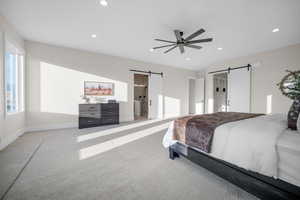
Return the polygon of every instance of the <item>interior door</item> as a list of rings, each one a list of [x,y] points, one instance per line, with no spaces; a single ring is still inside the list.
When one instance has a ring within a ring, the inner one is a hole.
[[[204,114],[204,106],[205,98],[204,94],[205,96],[204,90],[205,92],[205,82],[203,78],[199,78],[201,79],[196,79],[195,92],[195,100],[196,104],[195,109],[195,114]]]
[[[196,80],[194,79],[189,79],[189,114],[195,114],[196,112]]]
[[[149,75],[148,93],[149,97],[148,106],[148,118],[150,119],[154,119],[163,118],[163,78],[161,77],[163,76],[151,74],[153,75]]]
[[[250,102],[251,96],[250,98],[251,90],[250,82],[251,76],[251,71],[246,68],[244,69],[232,70],[228,75],[228,111],[233,112],[250,112]]]

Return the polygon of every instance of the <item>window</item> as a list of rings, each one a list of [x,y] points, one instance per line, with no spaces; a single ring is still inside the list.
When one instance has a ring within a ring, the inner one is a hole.
[[[6,50],[5,57],[5,83],[6,105],[6,113],[10,114],[14,113],[23,112],[24,110],[24,77],[24,56],[21,54],[19,52],[16,48],[9,48],[9,50]]]

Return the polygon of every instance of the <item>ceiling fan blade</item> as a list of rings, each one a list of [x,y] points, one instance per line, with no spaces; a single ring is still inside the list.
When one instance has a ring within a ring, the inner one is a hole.
[[[181,54],[184,53],[184,49],[183,44],[179,44],[179,47]]]
[[[192,34],[185,39],[187,41],[188,41],[200,35],[206,31],[203,29],[201,29],[197,31]]]
[[[201,49],[203,47],[199,46],[190,44],[185,44],[187,45],[183,45],[190,48]]]
[[[171,45],[166,45],[155,47],[152,49],[157,49],[167,47],[177,45],[175,44],[169,44]]]
[[[169,52],[177,47],[177,45],[165,51],[164,53],[168,53]]]
[[[182,42],[182,38],[180,32],[182,31],[178,30],[174,30],[175,35],[178,42]]]
[[[176,44],[176,42],[166,40],[160,39],[156,39],[154,40],[164,42]]]
[[[212,38],[205,38],[207,39],[203,39],[197,40],[187,41],[187,44],[203,43],[204,42],[210,42],[214,39]]]

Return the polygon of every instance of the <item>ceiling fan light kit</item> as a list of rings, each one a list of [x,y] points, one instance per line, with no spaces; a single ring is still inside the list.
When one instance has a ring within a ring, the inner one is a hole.
[[[202,48],[202,46],[194,45],[200,43],[210,42],[214,39],[212,38],[208,38],[204,39],[194,40],[192,40],[206,31],[202,28],[185,38],[183,38],[183,32],[179,30],[174,30],[175,38],[176,36],[176,41],[172,41],[161,39],[155,39],[156,41],[168,43],[167,45],[159,46],[152,48],[154,49],[158,49],[162,48],[169,47],[164,53],[167,53],[178,47],[180,51],[180,52],[182,55],[185,51],[184,47],[192,48],[194,49],[198,49],[198,50]]]

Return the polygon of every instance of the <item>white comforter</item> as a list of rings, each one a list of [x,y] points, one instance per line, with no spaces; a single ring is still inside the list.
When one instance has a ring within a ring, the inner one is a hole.
[[[287,127],[286,122],[286,116],[281,114],[263,116],[229,123],[219,126],[215,131],[212,144],[211,155],[236,165],[245,169],[260,173],[269,176],[277,178],[278,176],[278,156],[276,150],[276,144],[279,137]],[[172,122],[163,140],[163,146],[168,147],[177,141],[172,141],[173,128],[173,124]]]

